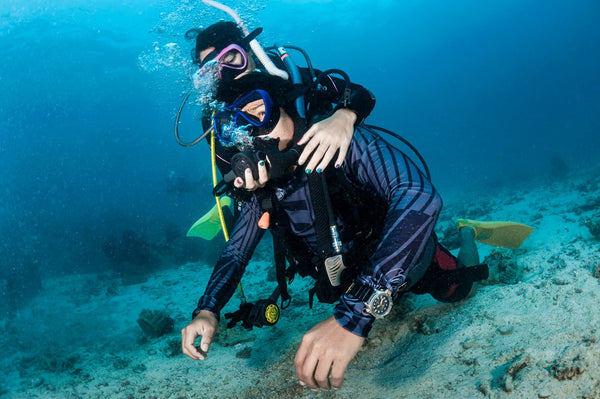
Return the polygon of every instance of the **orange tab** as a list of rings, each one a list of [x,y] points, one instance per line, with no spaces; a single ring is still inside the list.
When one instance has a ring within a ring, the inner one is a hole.
[[[269,212],[265,212],[261,217],[258,222],[258,227],[265,230],[269,228],[270,222],[270,216]]]

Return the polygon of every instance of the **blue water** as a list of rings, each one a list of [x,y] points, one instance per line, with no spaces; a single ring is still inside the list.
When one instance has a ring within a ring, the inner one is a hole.
[[[177,145],[173,137],[173,120],[183,94],[190,86],[191,65],[188,57],[192,44],[184,40],[183,33],[191,27],[206,26],[226,16],[195,1],[143,0],[81,2],[77,1],[3,0],[0,5],[0,234],[0,279],[17,281],[20,300],[10,306],[21,307],[39,288],[27,277],[103,271],[111,267],[101,244],[131,228],[150,243],[162,243],[170,228],[183,232],[211,206],[208,152],[203,144],[188,150]],[[340,68],[375,94],[378,103],[368,122],[395,130],[416,145],[428,161],[435,182],[443,194],[510,185],[521,187],[538,178],[551,179],[551,158],[559,157],[572,170],[597,166],[600,141],[600,5],[597,1],[507,0],[501,2],[461,1],[285,1],[227,1],[238,10],[250,27],[264,26],[261,43],[297,44],[309,52],[317,69]],[[188,114],[181,127],[191,138],[201,127]],[[168,185],[169,175],[181,184]]]

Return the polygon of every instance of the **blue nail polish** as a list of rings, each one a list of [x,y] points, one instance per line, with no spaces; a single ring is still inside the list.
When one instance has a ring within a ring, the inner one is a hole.
[[[335,167],[337,169],[341,167],[341,165],[340,164],[336,164]]]
[[[322,171],[321,167],[320,169],[319,167],[316,171],[317,173],[321,173]]]
[[[262,161],[259,161],[259,166],[264,166],[264,161],[260,160]]]
[[[306,174],[310,174],[311,173],[311,169],[307,169],[305,170]]]

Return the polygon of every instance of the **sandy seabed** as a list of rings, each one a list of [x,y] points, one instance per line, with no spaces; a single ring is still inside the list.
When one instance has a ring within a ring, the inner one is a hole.
[[[194,305],[202,292],[213,267],[201,264],[189,264],[151,274],[146,281],[125,286],[111,276],[75,275],[44,280],[42,292],[31,303],[8,320],[1,320],[0,398],[291,398],[295,397],[378,398],[600,398],[600,313],[597,306],[600,293],[600,237],[593,237],[595,223],[600,223],[600,175],[595,171],[557,182],[536,184],[527,189],[503,189],[493,193],[470,193],[472,200],[448,199],[437,229],[442,238],[456,217],[469,217],[484,220],[512,220],[527,223],[536,229],[519,250],[501,250],[479,244],[481,258],[490,262],[491,279],[476,286],[469,298],[456,304],[442,304],[428,296],[405,295],[384,322],[377,322],[367,342],[347,371],[342,389],[315,393],[297,384],[292,360],[304,332],[331,314],[331,305],[318,304],[309,310],[307,291],[312,281],[298,277],[290,286],[293,302],[276,326],[246,331],[241,326],[228,330],[222,326],[205,362],[193,361],[181,354],[179,330],[189,322]],[[242,283],[250,300],[268,296],[277,283],[264,281],[271,265],[267,255],[251,263]],[[142,308],[165,310],[175,321],[174,332],[159,338],[146,338],[136,322]],[[240,301],[235,297],[224,311],[234,311]]]

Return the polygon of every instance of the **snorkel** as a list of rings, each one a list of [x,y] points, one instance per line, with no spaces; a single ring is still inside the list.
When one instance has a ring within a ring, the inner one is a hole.
[[[286,80],[288,79],[288,73],[276,67],[262,48],[256,39],[254,38],[249,43],[252,50],[257,58],[270,75],[278,76]],[[238,25],[244,34],[244,35],[248,35],[249,31],[237,13],[231,8],[213,0],[202,0],[203,3],[225,12],[232,17],[232,18]]]

